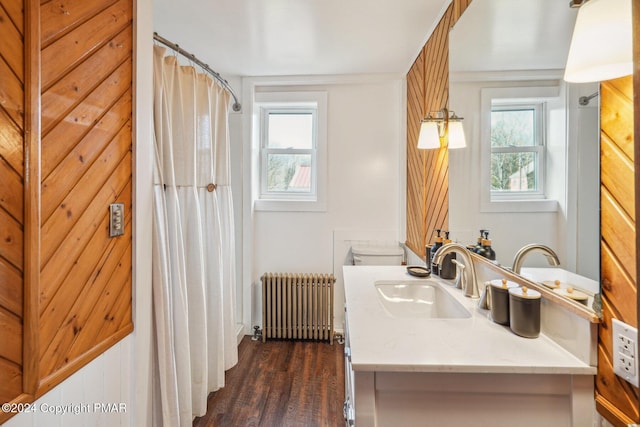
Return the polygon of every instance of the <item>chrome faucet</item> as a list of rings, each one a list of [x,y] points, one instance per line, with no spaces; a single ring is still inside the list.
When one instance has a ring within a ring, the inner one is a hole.
[[[560,262],[558,256],[552,249],[547,246],[540,244],[530,244],[526,245],[519,250],[514,257],[512,271],[515,273],[519,274],[525,256],[530,252],[536,250],[541,251],[548,261],[549,265],[555,266],[559,266]]]
[[[471,277],[466,277],[467,281],[463,278],[460,279],[463,285],[464,295],[471,298],[479,298],[479,292],[474,264],[470,254],[464,246],[458,243],[448,243],[440,247],[434,255],[432,262],[441,265],[444,256],[451,252],[455,252],[461,255],[467,268],[461,270],[462,275],[469,273]]]

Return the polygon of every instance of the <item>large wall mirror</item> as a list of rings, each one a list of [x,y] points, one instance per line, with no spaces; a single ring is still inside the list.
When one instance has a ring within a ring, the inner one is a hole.
[[[510,267],[518,250],[528,243],[539,243],[550,247],[557,253],[561,268],[591,280],[592,292],[598,293],[600,237],[599,216],[599,109],[598,84],[567,84],[562,79],[577,10],[569,8],[568,2],[553,0],[474,0],[451,30],[449,45],[449,108],[464,118],[467,148],[449,151],[449,227],[454,238],[463,243],[474,243],[481,229],[488,229],[497,260],[503,266]],[[548,267],[546,256],[532,252],[524,262],[524,267]],[[500,132],[511,135],[508,143],[500,140]]]

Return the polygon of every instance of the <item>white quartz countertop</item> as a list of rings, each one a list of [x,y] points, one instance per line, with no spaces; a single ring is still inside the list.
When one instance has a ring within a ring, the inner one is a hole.
[[[543,334],[534,339],[524,338],[513,333],[508,326],[499,325],[490,320],[488,311],[477,307],[478,300],[464,297],[462,291],[454,288],[450,282],[434,277],[443,284],[443,288],[464,305],[471,314],[471,318],[453,319],[393,318],[384,308],[378,298],[374,283],[381,280],[420,280],[408,274],[404,266],[343,266],[344,282],[352,366],[355,371],[493,373],[595,375],[596,368],[586,364]]]

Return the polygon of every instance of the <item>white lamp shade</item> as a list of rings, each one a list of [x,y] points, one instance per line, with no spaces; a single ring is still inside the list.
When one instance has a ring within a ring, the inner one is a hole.
[[[577,83],[602,81],[629,75],[633,73],[632,48],[632,0],[589,0],[579,8],[569,51],[564,80]]]
[[[438,127],[438,123],[434,121],[422,121],[419,134],[418,143],[418,149],[431,149],[440,148],[440,140]]]
[[[466,147],[466,142],[462,122],[460,121],[449,121],[448,126],[448,148],[453,149]]]

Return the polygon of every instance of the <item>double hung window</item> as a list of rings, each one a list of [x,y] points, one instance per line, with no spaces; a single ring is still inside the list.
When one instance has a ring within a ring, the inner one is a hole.
[[[526,104],[492,103],[491,110],[490,141],[490,167],[491,173],[490,182],[491,200],[527,198],[544,198],[545,145],[544,136],[544,103]]]
[[[258,190],[255,194],[255,209],[260,210],[289,211],[326,211],[327,151],[327,92],[272,92],[268,91],[255,93],[254,116],[255,133],[254,146],[258,153],[254,165],[260,170],[256,176],[259,180]]]
[[[315,200],[317,185],[316,109],[308,107],[283,107],[263,107],[261,113],[262,142],[261,147],[261,199],[284,199]]]

